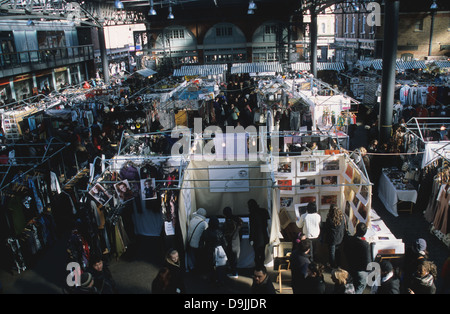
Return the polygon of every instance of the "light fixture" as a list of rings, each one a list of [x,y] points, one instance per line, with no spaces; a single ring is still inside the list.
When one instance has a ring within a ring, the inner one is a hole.
[[[169,14],[167,18],[168,19],[174,19],[174,16],[172,12],[172,6],[169,6]]]
[[[115,7],[118,9],[123,9],[124,7],[123,3],[121,3],[123,2],[119,0],[115,0]]]
[[[254,10],[249,9],[247,13],[249,15],[250,15],[254,14]]]
[[[433,0],[433,2],[431,6],[430,5],[430,10],[433,11],[437,11],[438,7],[438,5],[437,5],[435,0]]]
[[[154,5],[153,0],[150,0],[150,9],[148,15],[152,15],[153,16],[157,15],[157,13],[155,9],[154,10]]]
[[[253,0],[250,0],[248,9],[250,10],[248,11],[253,10],[257,9],[257,7]],[[253,14],[252,12],[251,14]]]

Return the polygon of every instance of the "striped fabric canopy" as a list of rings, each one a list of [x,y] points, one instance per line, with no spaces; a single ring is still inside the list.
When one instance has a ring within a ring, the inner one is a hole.
[[[435,61],[434,64],[440,68],[450,68],[450,61]]]
[[[344,70],[344,63],[334,62],[321,62],[317,63],[317,70],[334,70],[339,71]],[[298,62],[292,64],[291,67],[292,70],[303,71],[310,71],[310,63],[308,62]]]
[[[201,76],[216,75],[220,75],[224,73],[228,68],[226,64],[212,64],[210,65],[197,65],[183,66],[179,69],[175,69],[173,75],[174,76]]]
[[[248,73],[253,73],[274,72],[279,72],[279,73],[283,71],[282,65],[280,63],[276,62],[262,62],[258,63],[237,63],[233,64],[231,70],[231,74]]]

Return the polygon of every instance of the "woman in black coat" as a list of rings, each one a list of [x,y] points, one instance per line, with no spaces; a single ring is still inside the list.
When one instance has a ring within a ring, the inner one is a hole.
[[[264,208],[261,208],[253,198],[248,201],[249,216],[250,232],[249,239],[254,249],[255,257],[255,265],[259,267],[264,265],[265,255],[265,248],[269,241],[268,229],[268,221],[270,218],[268,211]]]
[[[336,252],[339,248],[343,241],[345,233],[347,229],[346,218],[345,213],[339,209],[336,204],[331,204],[325,223],[324,234],[324,241],[328,246],[329,257],[329,261],[330,267],[335,268],[337,267]]]
[[[326,286],[323,274],[324,269],[323,265],[318,263],[312,262],[308,266],[308,274],[300,288],[301,294],[325,294],[325,290]]]
[[[223,231],[219,227],[219,219],[215,216],[211,216],[208,223],[208,228],[203,232],[202,237],[205,243],[206,263],[208,270],[211,275],[211,281],[215,282],[219,284],[223,284],[225,275],[225,266],[216,267],[215,248],[221,245],[225,251],[227,244]]]

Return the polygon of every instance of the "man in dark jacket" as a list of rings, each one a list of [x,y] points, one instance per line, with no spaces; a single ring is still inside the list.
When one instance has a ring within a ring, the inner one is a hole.
[[[249,238],[250,242],[254,249],[255,257],[255,266],[263,266],[265,258],[265,248],[269,241],[269,237],[267,228],[270,217],[267,209],[259,207],[257,203],[253,198],[248,201],[249,216],[250,232]]]
[[[371,260],[371,256],[369,243],[365,239],[364,237],[367,231],[367,225],[361,222],[357,224],[355,234],[347,239],[346,243],[344,248],[350,274],[353,279],[355,288],[356,294],[362,294],[367,284],[367,278],[368,274],[367,267]]]
[[[240,217],[233,215],[231,207],[226,207],[222,210],[225,217],[225,222],[223,228],[224,235],[227,242],[226,252],[228,257],[228,261],[230,269],[230,277],[234,278],[238,278],[237,267],[237,262],[239,258],[240,252],[240,231],[242,227],[243,223],[242,219]]]
[[[400,282],[399,278],[395,274],[394,269],[392,263],[385,260],[380,263],[381,279],[380,286],[376,288],[376,294],[400,294]]]
[[[265,266],[255,267],[253,278],[253,283],[251,289],[251,293],[254,294],[276,294],[276,291],[274,287],[272,282],[269,279],[269,278],[266,267]]]
[[[294,294],[301,293],[302,289],[301,289],[305,282],[305,280],[308,275],[308,267],[311,262],[310,256],[311,244],[311,239],[304,239],[298,244],[296,249],[292,253],[290,258],[291,266],[292,281],[291,282]]]

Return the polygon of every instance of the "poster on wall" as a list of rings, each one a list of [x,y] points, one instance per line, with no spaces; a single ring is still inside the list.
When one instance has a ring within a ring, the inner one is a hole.
[[[299,178],[299,185],[297,189],[297,193],[308,193],[315,192],[317,189],[317,185],[318,185],[317,181],[317,177],[313,176],[309,176],[311,177],[303,177]]]
[[[293,161],[279,161],[278,164],[276,174],[276,176],[294,176],[295,174],[295,162]]]
[[[322,173],[333,174],[339,174],[341,169],[340,166],[340,160],[338,159],[326,159],[321,163],[322,167]]]
[[[322,176],[321,179],[320,184],[322,185],[321,189],[324,190],[338,190],[339,188],[338,183],[339,185],[339,176],[327,175],[329,176]]]
[[[351,183],[353,179],[353,175],[354,171],[353,166],[351,164],[347,164],[345,171],[343,174],[344,178],[350,183]]]
[[[338,195],[336,194],[323,194],[321,195],[320,196],[320,200],[319,205],[320,203],[320,209],[329,209],[331,204],[334,204],[339,205],[338,202]]]
[[[104,205],[108,203],[112,197],[112,195],[108,194],[108,193],[103,187],[103,186],[98,183],[94,185],[89,192],[90,195],[98,202],[102,205]]]
[[[236,166],[228,166],[208,166],[209,176],[210,192],[217,192],[221,193],[226,192],[250,192],[249,179],[249,170],[248,165]]]
[[[280,208],[284,208],[287,209],[292,207],[294,203],[294,197],[292,196],[288,197],[284,196],[281,196],[280,199]]]
[[[291,178],[287,178],[285,179],[278,179],[277,182],[281,194],[295,194],[294,180]]]
[[[142,179],[140,180],[141,186],[141,199],[144,200],[148,200],[157,199],[156,190],[155,178],[145,178],[147,179]]]
[[[370,192],[370,187],[367,185],[361,185],[359,192],[356,195],[361,202],[364,206],[367,206],[369,202]]]
[[[299,176],[310,175],[314,175],[318,173],[318,171],[317,160],[313,159],[309,159],[305,160],[300,159],[299,161],[298,159],[297,174]]]
[[[121,202],[125,202],[134,198],[134,196],[133,191],[132,191],[128,182],[128,180],[124,180],[119,182],[114,185],[115,190],[118,195]]]

